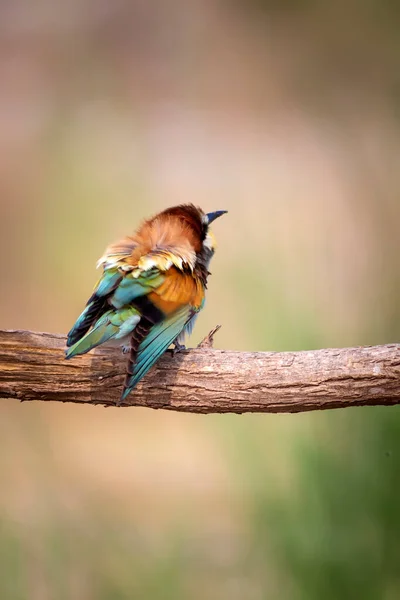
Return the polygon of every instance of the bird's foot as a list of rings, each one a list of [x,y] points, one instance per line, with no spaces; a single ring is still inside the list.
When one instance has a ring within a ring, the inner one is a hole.
[[[125,354],[129,353],[131,350],[131,345],[129,344],[124,344],[120,347],[122,348],[122,353]]]
[[[173,341],[174,347],[170,349],[171,355],[173,357],[177,354],[185,350],[186,350],[186,346],[175,341],[174,343]]]

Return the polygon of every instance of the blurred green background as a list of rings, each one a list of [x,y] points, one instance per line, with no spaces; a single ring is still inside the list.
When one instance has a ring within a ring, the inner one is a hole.
[[[228,209],[229,214],[214,225],[219,247],[212,265],[207,307],[197,322],[193,345],[218,323],[224,325],[216,337],[216,347],[243,350],[294,350],[400,341],[400,330],[400,9],[390,0],[351,0],[335,2],[308,0],[164,0],[160,3],[142,0],[37,0],[3,0],[0,7],[0,193],[2,212],[2,287],[0,327],[67,332],[96,282],[95,262],[109,242],[132,231],[143,217],[180,202],[192,201],[207,210]],[[398,408],[367,408],[294,415],[197,416],[137,409],[122,410],[80,406],[0,403],[0,599],[5,600],[182,600],[351,600],[400,599],[400,412]]]

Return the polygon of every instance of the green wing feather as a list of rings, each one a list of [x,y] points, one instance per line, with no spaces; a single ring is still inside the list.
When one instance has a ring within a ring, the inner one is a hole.
[[[81,338],[66,351],[66,358],[71,358],[85,353],[105,342],[111,339],[122,339],[130,335],[140,320],[141,316],[138,310],[132,306],[127,308],[118,310],[109,310],[98,319],[92,329]]]
[[[112,328],[106,326],[104,333],[104,339],[99,333],[104,330],[105,323],[114,308],[122,324],[125,320],[124,308],[129,306],[136,298],[146,295],[164,281],[164,277],[156,268],[141,273],[135,278],[131,272],[123,276],[118,268],[112,267],[105,270],[85,308],[68,334],[67,341],[67,347],[76,348],[78,342],[85,338],[85,343],[78,347],[86,350],[76,352],[67,350],[67,358],[89,351],[92,347],[88,341],[90,339],[96,340],[96,346],[116,335],[110,333]],[[91,338],[86,338],[87,333],[91,327],[98,332]],[[97,335],[102,340],[97,342]]]

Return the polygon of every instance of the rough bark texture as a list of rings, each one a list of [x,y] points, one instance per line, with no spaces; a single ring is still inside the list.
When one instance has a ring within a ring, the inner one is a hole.
[[[249,353],[215,350],[204,347],[184,352],[173,357],[168,352],[148,374],[128,398],[125,406],[141,406],[202,413],[293,412],[364,405],[391,405],[400,403],[400,343],[381,346],[278,353],[271,352]],[[0,331],[0,398],[14,398],[20,400],[40,400],[112,405],[118,400],[123,383],[126,360],[119,349],[102,348],[68,361],[64,359],[65,337],[61,335],[23,331]]]

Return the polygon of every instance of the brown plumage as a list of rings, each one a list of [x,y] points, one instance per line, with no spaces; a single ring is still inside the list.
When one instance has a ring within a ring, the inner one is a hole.
[[[138,266],[140,258],[156,255],[162,250],[176,252],[184,261],[189,262],[193,259],[193,254],[201,251],[202,237],[201,211],[192,205],[184,205],[169,209],[144,222],[134,235],[126,237],[122,241],[110,245],[106,250],[105,255],[126,254],[125,263],[134,267]]]

